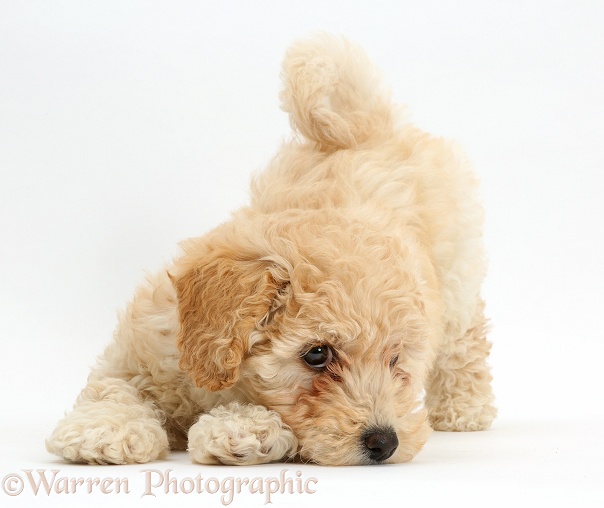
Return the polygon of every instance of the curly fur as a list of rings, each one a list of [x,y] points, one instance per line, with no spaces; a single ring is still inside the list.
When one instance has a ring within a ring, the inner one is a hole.
[[[478,430],[487,428],[495,416],[487,358],[490,348],[480,291],[486,268],[481,239],[482,211],[477,198],[477,183],[462,152],[450,142],[428,135],[406,122],[382,85],[378,74],[361,50],[342,39],[322,36],[296,44],[286,53],[281,100],[299,137],[283,145],[266,170],[253,180],[251,204],[234,214],[231,220],[206,235],[182,243],[182,255],[140,287],[119,322],[114,340],[105,350],[72,412],[60,421],[46,448],[70,461],[117,464],[149,461],[164,457],[168,450],[188,447],[193,461],[202,463],[253,464],[292,458],[329,465],[344,465],[410,461],[422,448],[432,427],[439,430]],[[394,440],[392,456],[375,458],[365,436],[376,429]],[[303,362],[303,354],[315,346],[330,347],[334,358],[325,369],[313,369]]]

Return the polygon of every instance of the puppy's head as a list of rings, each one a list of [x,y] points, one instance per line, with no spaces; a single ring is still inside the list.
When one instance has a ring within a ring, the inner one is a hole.
[[[430,319],[433,304],[418,255],[400,241],[377,233],[369,233],[336,211],[301,211],[254,221],[242,215],[202,239],[185,244],[185,254],[176,264],[173,278],[179,301],[181,366],[198,386],[214,391],[238,386],[252,401],[278,411],[300,441],[300,458],[329,466],[409,461],[422,447],[430,430],[421,401],[423,386],[429,364],[434,325]]]

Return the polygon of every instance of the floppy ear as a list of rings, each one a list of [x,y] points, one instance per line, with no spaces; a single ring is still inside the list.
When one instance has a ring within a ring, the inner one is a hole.
[[[179,367],[187,372],[196,385],[214,391],[232,387],[239,378],[239,366],[252,347],[251,336],[253,331],[263,326],[270,315],[275,309],[275,302],[280,290],[288,283],[283,278],[283,270],[279,270],[272,261],[259,259],[246,259],[232,249],[223,248],[203,253],[199,258],[192,260],[190,254],[176,269],[177,275],[170,275],[177,293],[180,324],[178,346],[181,352]]]
[[[325,35],[320,35],[312,39],[296,43],[287,51],[283,64],[283,89],[281,93],[282,109],[289,113],[292,126],[308,139],[317,142],[321,150],[354,148],[363,143],[380,141],[391,135],[393,121],[390,94],[382,85],[379,74],[362,49],[341,38]]]

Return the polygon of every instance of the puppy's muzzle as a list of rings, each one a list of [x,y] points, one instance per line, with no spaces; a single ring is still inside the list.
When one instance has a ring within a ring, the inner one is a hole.
[[[373,428],[364,433],[361,439],[366,456],[371,460],[377,462],[383,462],[392,456],[398,447],[399,442],[396,434],[390,426],[385,428]]]

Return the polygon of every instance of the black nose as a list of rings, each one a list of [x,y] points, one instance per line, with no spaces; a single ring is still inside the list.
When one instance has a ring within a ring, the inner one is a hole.
[[[392,428],[374,428],[364,434],[362,440],[365,448],[365,452],[369,459],[379,462],[385,461],[393,455],[397,448],[399,443],[396,434]]]

